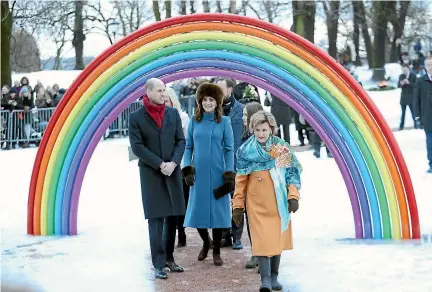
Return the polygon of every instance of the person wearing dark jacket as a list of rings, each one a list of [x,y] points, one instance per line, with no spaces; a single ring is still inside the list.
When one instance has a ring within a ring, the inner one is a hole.
[[[229,78],[219,78],[214,82],[222,89],[223,93],[223,103],[222,105],[223,115],[229,117],[231,121],[231,126],[233,131],[234,143],[234,154],[240,146],[243,133],[243,123],[242,118],[244,106],[241,102],[237,100],[234,92],[237,85],[235,85],[235,81]],[[232,221],[232,227],[225,229],[222,236],[221,247],[232,246],[233,249],[238,250],[242,249],[243,247],[241,240],[243,230],[243,226],[237,227]],[[234,156],[234,164],[236,163],[236,159]],[[233,194],[232,191],[231,198]]]
[[[249,129],[250,119],[252,115],[259,111],[263,110],[262,105],[257,102],[251,102],[246,105],[243,111],[243,119],[244,129],[242,138],[240,146],[246,142],[253,134]],[[248,269],[252,269],[258,267],[258,262],[256,257],[252,256],[247,262],[245,266]],[[247,215],[247,208],[245,208],[246,225],[249,239],[252,247],[252,243],[248,218]],[[242,215],[237,228],[243,231],[244,222],[244,218]]]
[[[146,95],[143,99],[144,106],[130,114],[129,121],[129,137],[132,151],[139,159],[138,163],[141,183],[142,200],[145,218],[148,219],[150,246],[153,265],[155,269],[155,277],[159,279],[166,279],[167,275],[163,268],[168,267],[171,272],[184,272],[183,268],[175,263],[173,254],[174,250],[176,233],[177,217],[185,214],[185,205],[180,165],[185,149],[185,139],[180,116],[176,108],[165,107],[165,85],[160,79],[152,78],[145,83]]]
[[[427,157],[429,164],[429,168],[427,172],[432,174],[432,58],[428,57],[425,61],[425,67],[427,74],[424,75],[417,80],[416,85],[414,99],[414,111],[416,119],[416,127],[423,127],[426,135]]]
[[[283,139],[290,144],[290,131],[289,127],[292,122],[292,110],[290,106],[282,100],[272,94],[266,96],[264,103],[265,106],[271,106],[271,112],[275,118],[277,123],[277,126],[279,130],[277,136],[281,138],[281,125],[282,127],[283,135]]]
[[[403,73],[399,77],[398,87],[401,88],[401,95],[400,102],[402,113],[400,123],[399,130],[403,130],[405,121],[406,108],[409,107],[414,123],[415,124],[414,110],[413,108],[414,96],[415,84],[417,79],[415,74],[411,72],[409,66],[404,64],[402,67]]]

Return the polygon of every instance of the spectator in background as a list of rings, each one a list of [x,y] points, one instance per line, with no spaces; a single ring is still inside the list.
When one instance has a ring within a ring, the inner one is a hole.
[[[31,87],[26,85],[21,88],[20,93],[20,97],[21,103],[23,107],[24,112],[23,115],[19,115],[18,117],[21,122],[19,124],[23,125],[23,129],[25,134],[25,137],[21,137],[21,138],[25,138],[26,140],[22,145],[23,148],[27,148],[29,145],[30,136],[32,128],[32,124],[33,120],[31,110],[32,109],[34,108],[34,104],[33,99],[31,95]]]
[[[290,144],[290,131],[289,127],[292,122],[292,110],[289,105],[279,98],[270,93],[267,93],[266,98],[264,104],[266,106],[270,106],[272,115],[275,117],[278,129],[277,136],[281,138],[281,133],[283,130],[283,138],[286,142]],[[282,130],[280,130],[282,125]]]
[[[245,82],[240,82],[234,86],[233,91],[234,98],[238,101],[243,104],[246,104],[250,102],[256,102],[261,103],[259,94],[258,89],[256,86]]]
[[[2,96],[1,105],[2,109],[11,111],[22,109],[22,105],[21,100],[18,96],[18,88],[12,87],[8,93]],[[21,133],[22,129],[20,120],[18,120],[14,123],[11,116],[6,123],[6,129],[5,133],[6,137],[6,140],[10,141],[11,139],[14,140],[18,137],[18,134]],[[7,141],[6,145],[5,150],[10,150],[14,145]],[[11,127],[15,127],[10,129],[9,123],[12,123]],[[18,119],[21,115],[21,119],[23,114],[19,115],[18,113]]]
[[[414,109],[413,108],[414,94],[416,79],[417,79],[415,74],[411,72],[409,66],[403,63],[402,68],[402,73],[399,77],[398,87],[401,88],[401,95],[400,102],[402,113],[400,123],[399,130],[403,130],[405,121],[406,108],[409,107],[415,125]]]
[[[13,89],[14,88],[18,94],[19,92],[21,87],[20,82],[19,80],[15,80],[14,82],[14,86],[10,89]]]
[[[426,135],[426,139],[427,157],[429,164],[429,168],[427,172],[432,174],[432,101],[432,57],[428,57],[425,61],[425,68],[427,73],[418,79],[416,83],[414,98],[414,110],[416,122],[416,127],[423,127]]]
[[[30,86],[29,81],[27,77],[22,77],[20,83],[20,89],[18,92],[20,93],[20,91],[24,86],[27,86],[30,91],[30,95],[31,95],[33,91],[32,92],[32,87]]]

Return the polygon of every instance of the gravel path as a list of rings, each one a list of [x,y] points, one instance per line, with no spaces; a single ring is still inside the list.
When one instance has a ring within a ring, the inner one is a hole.
[[[206,291],[210,292],[235,291],[258,291],[260,280],[256,269],[247,269],[244,267],[251,254],[249,241],[245,230],[242,242],[244,246],[244,250],[234,250],[230,247],[222,248],[221,253],[224,265],[220,267],[216,267],[213,263],[212,252],[210,251],[207,259],[201,262],[197,260],[198,254],[202,247],[202,242],[196,230],[187,228],[187,246],[182,248],[176,248],[175,255],[176,262],[185,268],[185,273],[170,273],[168,280],[155,280],[155,285],[156,291],[167,292],[176,291]]]

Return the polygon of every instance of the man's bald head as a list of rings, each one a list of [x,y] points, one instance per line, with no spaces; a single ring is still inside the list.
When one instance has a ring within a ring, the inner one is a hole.
[[[145,85],[146,93],[151,103],[158,105],[164,104],[165,103],[164,99],[165,91],[165,84],[160,79],[156,78],[152,78],[148,80],[147,81]]]

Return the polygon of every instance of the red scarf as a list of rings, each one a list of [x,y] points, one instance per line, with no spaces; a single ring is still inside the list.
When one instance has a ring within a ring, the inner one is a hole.
[[[155,105],[151,104],[149,98],[146,96],[144,96],[143,101],[144,106],[150,116],[159,128],[163,127],[162,126],[162,122],[164,118],[165,110],[166,109],[165,104],[161,105]]]

